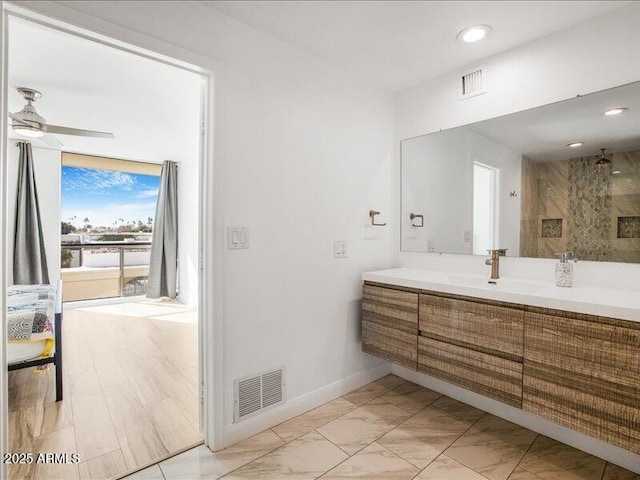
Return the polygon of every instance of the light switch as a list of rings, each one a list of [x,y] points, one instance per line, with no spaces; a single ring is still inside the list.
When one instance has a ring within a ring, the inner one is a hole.
[[[249,233],[247,227],[227,227],[228,233],[228,249],[249,249]]]
[[[334,240],[334,258],[347,258],[348,254],[348,245],[347,241],[336,240],[335,242]]]

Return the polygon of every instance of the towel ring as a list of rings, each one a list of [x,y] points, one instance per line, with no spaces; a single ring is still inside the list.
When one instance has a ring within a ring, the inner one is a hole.
[[[374,226],[385,226],[387,225],[386,221],[385,223],[375,223],[375,216],[379,215],[381,213],[378,211],[370,210],[369,213],[369,215],[371,219],[371,224]]]
[[[413,227],[420,228],[424,227],[424,217],[422,214],[418,214],[410,213],[410,217],[411,223]],[[414,221],[414,219],[420,219],[420,224],[416,225]]]

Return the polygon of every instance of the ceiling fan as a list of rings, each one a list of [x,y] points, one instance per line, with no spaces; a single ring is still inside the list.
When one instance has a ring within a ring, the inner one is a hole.
[[[17,89],[27,102],[21,111],[14,113],[9,113],[9,116],[12,120],[12,129],[17,133],[29,137],[44,137],[41,139],[52,146],[59,147],[63,145],[55,138],[46,134],[59,134],[114,139],[115,137],[113,133],[79,129],[47,124],[45,118],[39,115],[32,103],[43,95],[40,92],[30,88],[19,87]]]

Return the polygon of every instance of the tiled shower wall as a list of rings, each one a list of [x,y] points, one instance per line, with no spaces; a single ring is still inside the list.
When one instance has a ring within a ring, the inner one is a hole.
[[[640,177],[640,151],[614,153],[610,164],[597,165],[598,156],[576,158],[567,160],[546,162],[534,161],[523,157],[522,194],[521,256],[530,257],[553,258],[555,253],[570,250],[575,252],[577,258],[585,260],[611,261],[640,263]]]
[[[568,184],[569,188],[568,197],[567,228],[567,247],[569,251],[573,251],[576,257],[596,261],[611,261],[612,245],[611,227],[612,205],[612,163],[597,165],[597,156],[570,159],[568,169]]]

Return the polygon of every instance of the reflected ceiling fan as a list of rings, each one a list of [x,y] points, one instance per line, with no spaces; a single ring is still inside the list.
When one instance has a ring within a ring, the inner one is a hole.
[[[9,116],[12,120],[12,129],[18,134],[29,137],[40,138],[46,143],[55,147],[59,147],[63,145],[54,137],[46,134],[58,134],[102,138],[114,139],[115,137],[113,133],[79,129],[61,126],[47,124],[45,118],[39,115],[32,103],[43,95],[40,92],[30,88],[19,87],[17,89],[27,102],[21,111],[14,113],[9,113]]]
[[[600,148],[601,154],[600,158],[596,161],[596,164],[599,165],[609,164],[611,163],[611,159],[605,154],[606,148]]]

